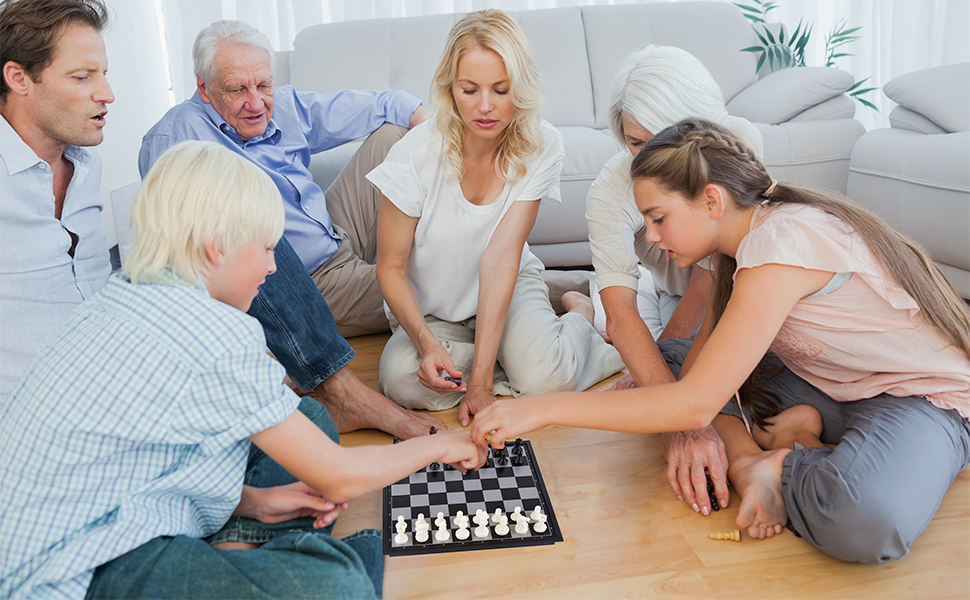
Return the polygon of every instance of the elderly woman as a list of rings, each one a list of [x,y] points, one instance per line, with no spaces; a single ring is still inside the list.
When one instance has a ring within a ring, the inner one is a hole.
[[[660,245],[646,241],[644,218],[636,208],[630,172],[633,158],[654,134],[687,117],[701,117],[723,125],[736,134],[759,158],[764,154],[760,132],[747,120],[728,115],[720,88],[703,64],[689,53],[676,47],[649,45],[627,56],[614,80],[610,111],[611,130],[624,148],[605,165],[591,187],[587,201],[587,218],[596,279],[591,289],[597,310],[594,322],[605,320],[605,331],[631,373],[617,383],[617,389],[671,382],[674,378],[661,353],[666,346],[685,347],[702,322],[711,285],[710,265],[707,259],[694,266],[679,267]],[[726,460],[723,445],[711,426],[701,431],[665,435],[663,445],[668,463],[667,477],[675,493],[705,515],[711,510],[704,469],[709,470],[722,505],[727,505]],[[563,304],[568,308],[591,304],[590,299],[574,291],[563,295]]]

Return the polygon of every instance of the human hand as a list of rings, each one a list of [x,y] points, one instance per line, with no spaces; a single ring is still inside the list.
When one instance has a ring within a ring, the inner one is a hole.
[[[482,448],[473,442],[469,430],[446,430],[437,432],[432,439],[440,445],[441,456],[440,461],[451,465],[464,474],[469,469],[477,469],[484,463],[487,457],[487,448]]]
[[[472,439],[483,448],[487,447],[489,437],[494,448],[503,448],[505,440],[518,438],[525,434],[548,425],[544,420],[544,413],[535,403],[534,398],[519,398],[521,399],[497,400],[477,414],[473,423],[471,431]]]
[[[480,386],[474,386],[469,388],[459,404],[458,415],[459,421],[463,427],[467,426],[469,422],[470,416],[477,414],[482,410],[496,401],[496,399],[491,390]]]
[[[696,511],[708,516],[711,511],[711,500],[708,493],[705,472],[705,467],[709,473],[715,489],[715,494],[721,507],[727,507],[729,500],[729,494],[726,475],[729,465],[724,444],[711,424],[710,425],[704,429],[664,434],[662,440],[664,455],[668,465],[666,475],[671,488],[680,500],[685,500]]]
[[[313,528],[320,528],[330,525],[337,517],[340,510],[347,508],[347,503],[335,504],[324,498],[316,491],[304,483],[298,481],[291,484],[267,488],[249,488],[249,493],[244,495],[244,500],[249,506],[244,508],[241,503],[240,507],[246,514],[244,515],[264,523],[277,523],[301,517],[311,516],[315,518]]]
[[[409,124],[409,128],[413,128],[415,127],[427,119],[430,113],[424,106],[419,104],[418,106],[412,113]]]
[[[620,390],[633,389],[638,387],[638,386],[631,373],[627,373],[622,376],[607,391],[616,391]]]
[[[451,377],[461,380],[462,374],[455,366],[447,350],[438,343],[437,346],[423,356],[417,374],[419,381],[426,387],[440,394],[444,394],[456,392],[462,392],[467,389],[464,381],[460,384],[445,379],[440,375],[443,370]]]

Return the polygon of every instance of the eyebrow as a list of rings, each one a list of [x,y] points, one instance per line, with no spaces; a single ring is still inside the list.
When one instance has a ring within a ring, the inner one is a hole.
[[[647,208],[640,213],[645,216],[646,216],[651,212],[654,210],[658,209],[661,207],[659,205],[655,205]]]
[[[471,80],[465,79],[460,79],[456,81],[459,83],[466,83],[478,86],[478,83]],[[506,79],[500,81],[494,82],[490,85],[508,84],[510,80]]]

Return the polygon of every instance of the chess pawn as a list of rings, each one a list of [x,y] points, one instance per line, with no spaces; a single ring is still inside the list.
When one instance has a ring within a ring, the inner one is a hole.
[[[435,521],[435,526],[441,529],[442,525],[447,526],[447,521],[444,517],[444,512],[438,512],[437,517]]]
[[[541,511],[541,507],[538,505],[536,505],[533,511],[529,516],[529,518],[533,521],[539,521],[539,519],[542,513]]]
[[[484,538],[488,536],[489,530],[487,526],[488,520],[487,515],[484,520],[479,522],[479,527],[475,528],[474,533],[476,538]]]
[[[450,531],[448,530],[446,522],[445,523],[443,519],[442,522],[438,524],[438,529],[435,533],[435,537],[436,541],[441,542],[445,542],[449,540],[451,536]]]
[[[505,515],[500,515],[500,517],[497,525],[495,528],[495,533],[500,536],[508,535],[510,530],[508,524],[508,517]]]
[[[397,533],[394,538],[394,542],[399,545],[403,545],[407,543],[407,536],[405,532],[407,528],[407,524],[405,521],[403,516],[399,516],[395,526]]]
[[[420,543],[428,542],[429,536],[429,530],[427,526],[419,527],[415,527],[415,540]]]
[[[533,527],[534,531],[538,533],[543,533],[547,530],[546,519],[547,521],[547,516],[541,513],[538,520]]]
[[[721,532],[712,532],[709,536],[710,539],[717,540],[721,540],[741,542],[739,529],[729,531]]]
[[[517,513],[513,513],[513,517],[518,514],[518,518],[516,520],[515,533],[522,535],[527,534],[529,529],[529,521],[528,517]]]
[[[516,506],[513,511],[512,515],[510,517],[511,521],[518,523],[520,517],[525,516],[522,513],[522,509],[520,506]]]
[[[500,522],[502,515],[502,509],[500,508],[496,508],[494,513],[491,517],[491,520],[493,524],[497,524]]]
[[[488,516],[483,509],[477,509],[475,517],[471,520],[475,523],[481,526],[487,525],[488,521]]]
[[[456,539],[460,540],[464,540],[468,538],[470,534],[467,525],[467,517],[463,517],[462,522],[457,526],[459,527],[454,534]]]

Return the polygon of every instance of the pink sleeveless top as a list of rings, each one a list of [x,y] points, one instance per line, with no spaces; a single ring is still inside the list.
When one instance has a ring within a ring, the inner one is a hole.
[[[887,393],[896,397],[921,396],[943,409],[955,409],[965,418],[970,419],[970,359],[918,316],[919,308],[915,300],[888,276],[859,235],[838,219],[817,208],[798,205],[784,205],[776,207],[756,207],[749,232],[738,247],[737,258],[738,270],[769,264],[779,264],[837,273],[851,272],[852,276],[843,286],[830,294],[798,301],[770,346],[789,369],[836,401],[853,401]]]

